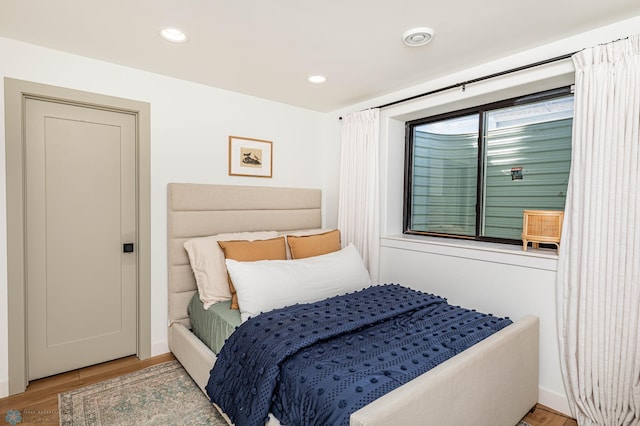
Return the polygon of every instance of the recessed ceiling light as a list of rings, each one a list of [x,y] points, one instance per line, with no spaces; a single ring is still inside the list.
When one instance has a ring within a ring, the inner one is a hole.
[[[177,43],[186,42],[188,39],[187,35],[179,29],[170,27],[160,29],[160,34],[164,39],[168,41]]]
[[[434,30],[428,27],[418,27],[409,30],[404,33],[402,37],[404,43],[409,46],[421,46],[426,44],[430,42],[434,35]]]
[[[326,77],[322,75],[313,75],[308,78],[309,83],[310,82],[316,84],[318,84],[326,82]]]

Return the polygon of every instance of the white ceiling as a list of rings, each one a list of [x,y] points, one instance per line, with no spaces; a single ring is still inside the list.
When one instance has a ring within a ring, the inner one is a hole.
[[[312,2],[305,0],[0,0],[0,36],[19,40],[55,49],[319,111],[327,112],[561,39],[640,14],[640,0],[458,0],[454,1],[420,0],[328,0]],[[401,36],[408,28],[427,25],[435,30],[434,40],[426,46],[410,48],[401,43]],[[158,37],[159,28],[176,25],[189,35],[188,43],[171,44]],[[315,85],[306,82],[309,74],[326,74],[327,83]]]

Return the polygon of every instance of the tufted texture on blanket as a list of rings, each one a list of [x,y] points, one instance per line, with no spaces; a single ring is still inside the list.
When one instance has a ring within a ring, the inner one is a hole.
[[[338,296],[320,302],[293,306],[265,313],[242,324],[227,341],[216,361],[206,390],[213,402],[220,406],[236,425],[263,425],[270,410],[284,424],[349,424],[349,415],[353,412],[508,325],[511,321],[447,304],[445,299],[393,284],[371,287],[348,295]]]

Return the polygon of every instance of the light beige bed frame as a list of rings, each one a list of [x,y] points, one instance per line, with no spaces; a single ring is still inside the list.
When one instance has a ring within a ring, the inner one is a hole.
[[[410,425],[455,426],[471,424],[478,426],[513,426],[536,404],[538,395],[538,318],[527,316],[497,333],[352,414],[350,425]],[[188,302],[196,291],[196,285],[183,244],[189,238],[232,232],[271,230],[284,231],[322,227],[321,192],[315,189],[306,189],[171,183],[168,188],[168,256],[169,320],[169,348],[203,391],[216,357],[206,346],[191,333],[187,310]]]

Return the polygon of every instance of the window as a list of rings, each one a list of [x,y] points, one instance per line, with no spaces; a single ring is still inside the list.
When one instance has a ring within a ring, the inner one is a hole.
[[[571,142],[573,111],[573,95],[568,87],[407,122],[406,127],[405,186],[405,233],[435,235],[490,241],[521,243],[523,209],[564,210],[571,157]]]

